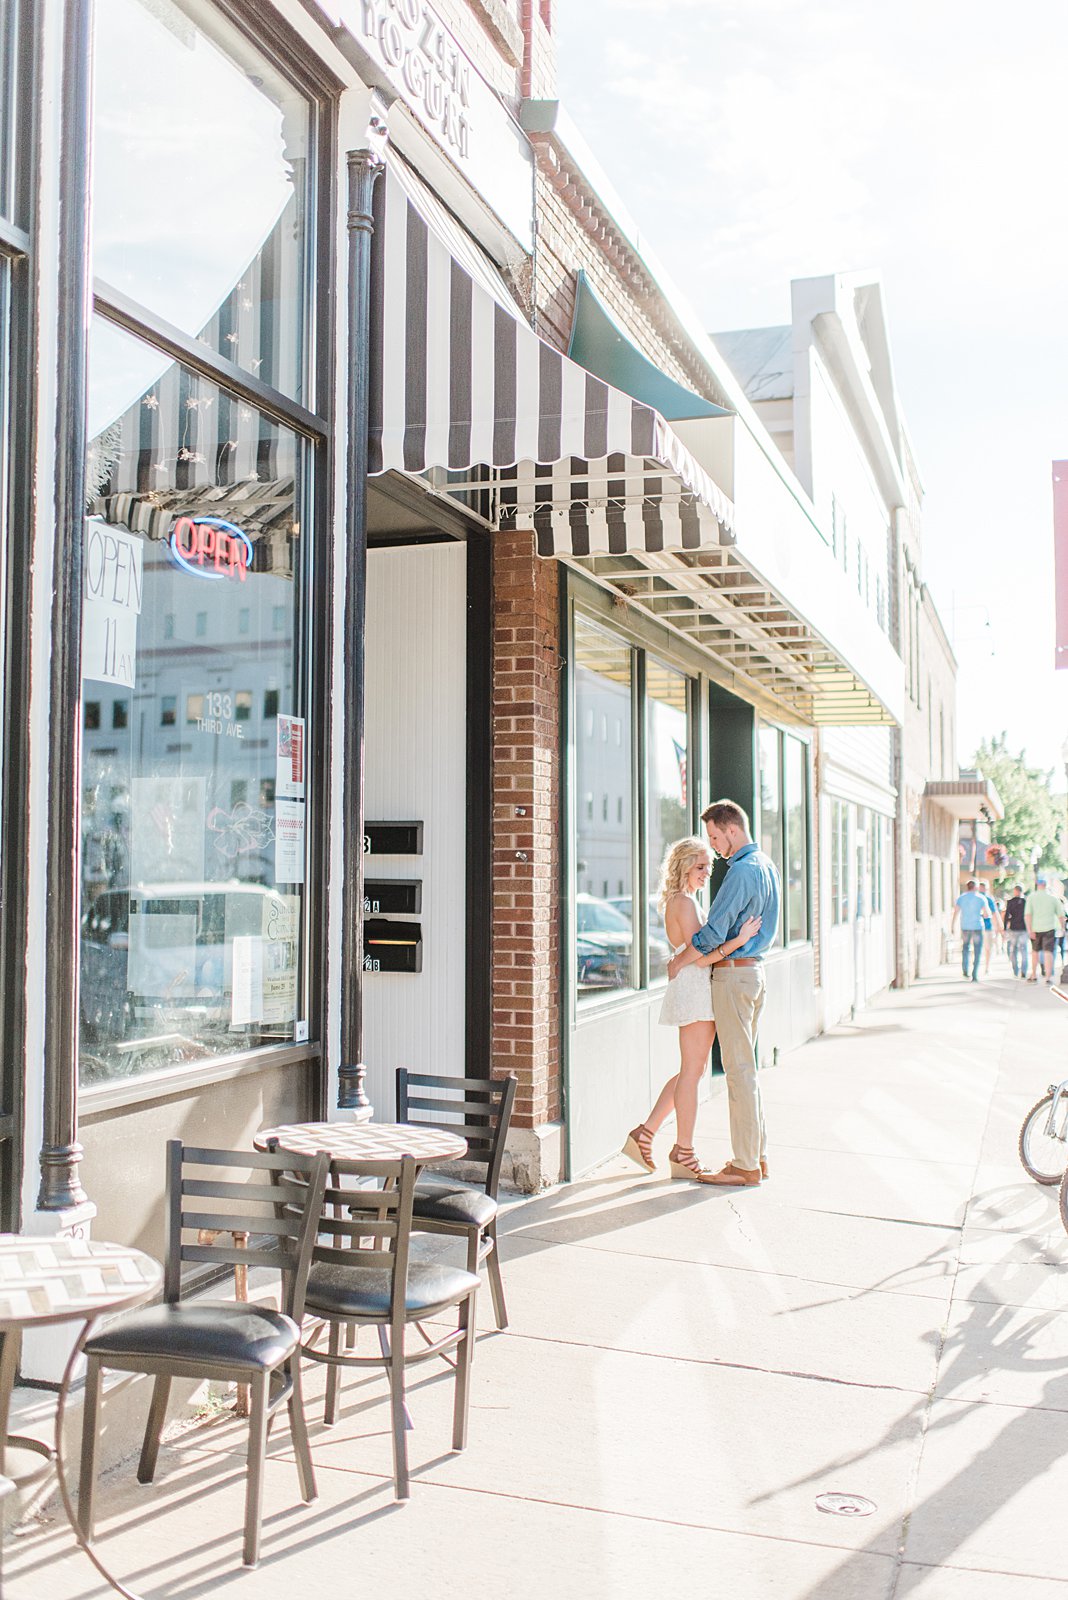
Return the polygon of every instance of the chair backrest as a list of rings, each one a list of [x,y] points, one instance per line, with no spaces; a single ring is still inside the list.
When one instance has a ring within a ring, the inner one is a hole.
[[[329,1171],[329,1157],[324,1153],[306,1157],[284,1154],[197,1148],[172,1139],[167,1146],[166,1248],[164,1297],[175,1304],[181,1295],[181,1266],[183,1262],[235,1266],[265,1266],[282,1272],[284,1310],[297,1321],[302,1313],[305,1289]],[[243,1243],[233,1236],[245,1234]]]
[[[417,1074],[401,1066],[396,1073],[396,1114],[398,1122],[439,1127],[461,1135],[468,1143],[466,1159],[486,1166],[486,1193],[496,1200],[504,1153],[518,1082],[515,1073],[496,1079],[442,1077],[430,1074]]]
[[[315,1265],[385,1269],[390,1275],[391,1320],[404,1321],[415,1183],[419,1164],[410,1155],[391,1160],[335,1159],[330,1166],[312,1259]]]

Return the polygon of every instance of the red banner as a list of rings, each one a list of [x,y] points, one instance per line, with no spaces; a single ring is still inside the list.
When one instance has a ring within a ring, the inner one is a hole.
[[[1057,461],[1052,465],[1056,614],[1056,635],[1055,664],[1056,669],[1068,669],[1068,461]]]

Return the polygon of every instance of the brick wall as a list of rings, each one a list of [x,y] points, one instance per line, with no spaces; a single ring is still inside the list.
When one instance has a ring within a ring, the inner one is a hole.
[[[557,1120],[561,1113],[559,1029],[560,922],[558,909],[560,812],[560,754],[558,616],[559,593],[557,564],[536,557],[532,533],[498,533],[494,539],[493,846],[494,867],[492,1052],[494,1073],[516,1072],[519,1082],[514,1125],[526,1129]]]

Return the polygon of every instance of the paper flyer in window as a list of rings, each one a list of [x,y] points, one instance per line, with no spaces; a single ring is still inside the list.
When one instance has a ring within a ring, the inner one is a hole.
[[[82,679],[134,687],[136,678],[137,624],[142,605],[143,583],[143,540],[94,517],[84,522],[83,564],[84,582],[82,629]]]
[[[246,1026],[263,1020],[264,1002],[263,940],[256,936],[238,936],[232,942],[232,1009],[231,1022],[233,1026]]]
[[[281,884],[303,884],[305,876],[305,805],[303,800],[275,799],[275,882]]]
[[[276,773],[275,799],[305,799],[305,718],[279,714],[277,718]]]
[[[297,968],[300,919],[300,900],[298,896],[270,895],[264,901],[262,911],[264,962],[263,992],[264,996],[263,1020],[265,1024],[289,1023],[295,1019],[297,1006]]]

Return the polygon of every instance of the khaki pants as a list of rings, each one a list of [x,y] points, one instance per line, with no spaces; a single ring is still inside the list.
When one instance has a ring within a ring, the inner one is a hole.
[[[766,1136],[756,1059],[756,1033],[765,998],[764,965],[733,967],[717,964],[713,969],[713,1007],[723,1066],[727,1084],[733,1164],[749,1171],[757,1169],[766,1152]]]

